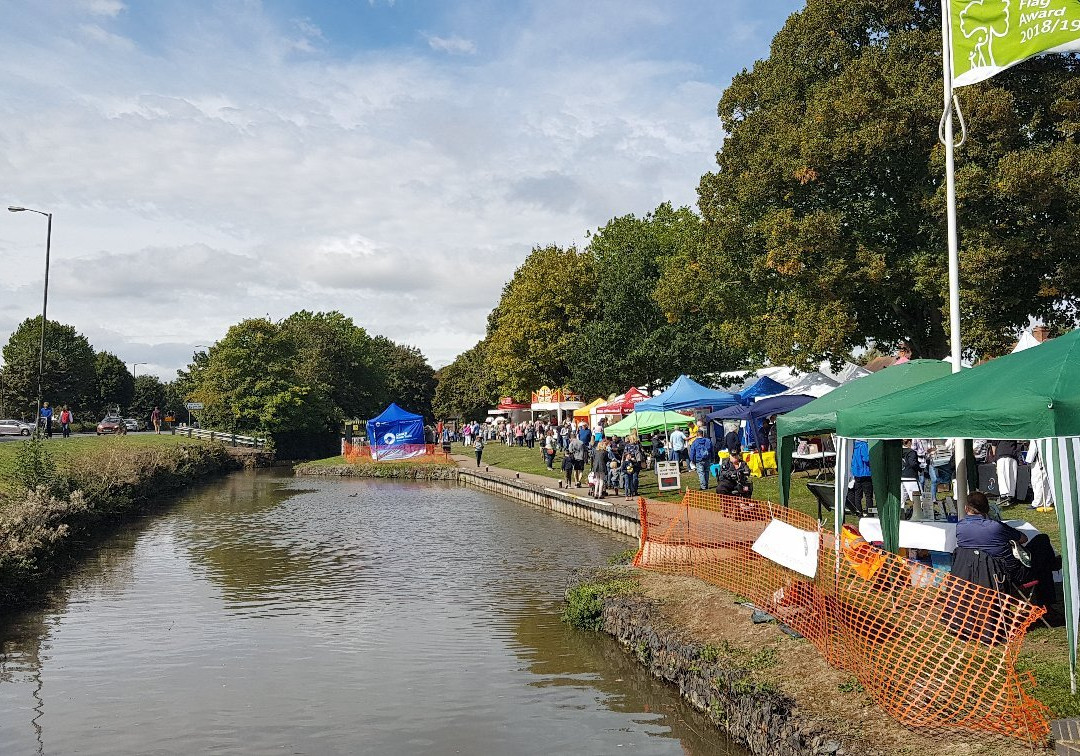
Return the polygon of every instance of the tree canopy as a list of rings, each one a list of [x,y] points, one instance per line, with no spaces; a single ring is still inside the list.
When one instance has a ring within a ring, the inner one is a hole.
[[[135,391],[135,381],[124,362],[111,352],[103,351],[95,354],[96,393],[94,406],[87,408],[99,416],[114,407],[126,408],[131,404]]]
[[[666,202],[643,218],[627,215],[613,219],[593,235],[587,250],[596,274],[596,317],[586,324],[570,349],[571,385],[589,397],[625,391],[629,381],[652,389],[665,386],[682,373],[700,374],[722,370],[731,359],[717,340],[700,338],[702,317],[684,305],[680,322],[670,322],[654,297],[663,262],[674,255],[696,255],[704,239],[701,219],[688,208],[674,209]]]
[[[656,291],[671,318],[685,318],[687,298],[704,312],[712,336],[754,355],[806,366],[824,359],[840,359],[870,341],[888,344],[907,338],[917,356],[942,357],[948,351],[946,241],[943,150],[936,139],[941,103],[940,4],[898,0],[858,0],[840,5],[824,0],[809,0],[805,9],[792,15],[773,41],[769,57],[737,75],[718,105],[726,135],[714,172],[703,177],[698,190],[707,243],[668,259]],[[1079,265],[1070,250],[1080,216],[1080,147],[1077,142],[1080,93],[1074,57],[1053,56],[1027,62],[984,83],[958,90],[968,124],[968,141],[957,157],[965,347],[978,356],[1000,353],[1032,315],[1053,322],[1075,320]]]
[[[433,403],[434,414],[438,417],[461,417],[467,419],[484,419],[487,410],[494,406],[499,396],[497,381],[494,373],[487,363],[486,342],[482,341],[459,355],[453,362],[438,371],[438,380]]]
[[[504,288],[499,303],[489,316],[485,350],[487,368],[494,371],[500,392],[520,397],[543,385],[563,387],[571,376],[570,352],[573,341],[596,313],[595,293],[597,280],[591,256],[572,247],[549,246],[534,248]]]
[[[95,354],[87,338],[72,326],[48,319],[45,330],[44,368],[42,374],[42,399],[56,405],[68,404],[74,407],[87,407],[95,404],[96,388]],[[3,389],[6,403],[17,414],[32,418],[37,406],[39,361],[41,338],[41,317],[37,316],[23,321],[11,335],[3,350]]]

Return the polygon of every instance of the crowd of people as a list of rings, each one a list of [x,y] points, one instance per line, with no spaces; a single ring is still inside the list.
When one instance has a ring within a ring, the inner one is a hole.
[[[518,422],[467,422],[457,430],[441,422],[434,429],[434,434],[443,444],[459,442],[474,451],[477,467],[481,465],[484,446],[491,443],[539,450],[545,466],[554,471],[557,461],[564,475],[563,486],[582,488],[587,482],[593,497],[604,498],[610,492],[621,492],[627,500],[638,496],[641,471],[654,468],[656,462],[671,461],[678,463],[680,470],[696,470],[701,490],[708,490],[717,456],[715,446],[702,428],[689,432],[674,427],[667,432],[641,433],[630,431],[626,436],[606,435],[607,420],[602,417],[592,429],[586,422],[567,419],[560,423],[553,419]],[[719,464],[716,476],[716,491],[722,494],[751,498],[753,491],[750,470],[742,455],[742,439],[736,431],[725,436],[725,446],[730,454]]]
[[[901,470],[901,492],[907,515],[919,516],[920,506],[931,519],[940,505],[943,509],[942,514],[947,517],[957,514],[946,509],[947,505],[938,503],[950,500],[952,483],[956,476],[955,443],[953,439],[905,439],[902,443]],[[973,441],[973,454],[977,464],[994,464],[997,495],[990,500],[990,513],[1000,520],[1000,511],[1014,506],[1017,501],[1017,474],[1022,464],[1030,467],[1030,482],[1033,496],[1030,509],[1043,509],[1054,506],[1049,477],[1039,457],[1037,443],[1012,440],[980,440]],[[852,480],[847,495],[852,509],[873,510],[874,501],[868,445],[867,441],[859,440],[854,443],[850,471]],[[948,488],[943,494],[942,487]]]

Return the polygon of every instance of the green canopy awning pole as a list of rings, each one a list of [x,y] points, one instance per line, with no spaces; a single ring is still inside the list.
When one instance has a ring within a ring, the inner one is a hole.
[[[899,545],[901,459],[901,443],[898,439],[869,442],[869,450],[872,481],[881,529],[884,549],[892,553],[898,553]]]
[[[792,466],[792,456],[794,448],[794,436],[778,436],[779,440],[778,459],[778,480],[780,501],[783,506],[789,506],[789,502]]]

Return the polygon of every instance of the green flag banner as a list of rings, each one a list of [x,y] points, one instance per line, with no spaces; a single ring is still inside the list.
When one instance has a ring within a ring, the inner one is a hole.
[[[949,0],[953,85],[957,87],[973,84],[991,77],[1011,66],[1044,52],[1080,52],[1080,0]]]

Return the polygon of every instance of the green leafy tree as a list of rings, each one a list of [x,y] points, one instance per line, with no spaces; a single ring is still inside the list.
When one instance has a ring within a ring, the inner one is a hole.
[[[129,403],[126,416],[133,417],[145,423],[149,424],[152,412],[155,407],[164,412],[167,407],[168,396],[165,385],[158,377],[151,375],[139,375],[134,382],[133,400]]]
[[[430,420],[434,418],[432,407],[437,382],[434,370],[419,349],[410,346],[398,344],[383,336],[375,336],[372,342],[386,375],[384,392],[390,401],[394,401],[404,408],[421,415]]]
[[[325,412],[320,421],[329,429],[336,429],[344,417],[362,418],[372,416],[386,403],[387,369],[373,340],[364,329],[355,325],[351,319],[338,312],[318,313],[299,311],[281,322],[281,335],[294,345],[296,381],[310,389],[312,398],[318,397],[325,402]]]
[[[947,353],[947,268],[943,151],[936,139],[941,92],[939,3],[904,0],[858,0],[840,5],[826,0],[808,0],[805,9],[792,15],[774,39],[768,57],[736,76],[718,104],[726,135],[715,172],[702,177],[698,201],[706,226],[706,242],[695,252],[677,254],[665,264],[656,295],[669,316],[679,320],[689,310],[705,315],[710,336],[751,355],[808,367],[821,359],[839,359],[871,340],[886,346],[907,338],[916,356],[941,357]],[[957,190],[959,203],[964,344],[977,356],[1000,354],[1031,315],[1058,326],[1076,321],[1080,263],[1073,251],[1080,221],[1080,82],[1076,58],[1054,55],[1031,60],[981,84],[959,90],[970,134],[958,157]]]
[[[301,381],[298,371],[301,357],[299,348],[281,326],[265,319],[248,319],[230,328],[225,337],[211,348],[204,364],[189,367],[186,379],[192,382],[191,397],[205,405],[200,417],[206,426],[223,430],[272,432],[289,431],[315,431],[324,429],[331,412],[329,397]]]
[[[597,272],[597,317],[586,324],[571,346],[571,383],[589,397],[624,391],[630,385],[647,385],[650,389],[664,386],[683,372],[699,376],[728,368],[735,359],[726,355],[718,341],[701,337],[703,325],[701,316],[684,308],[678,320],[668,320],[654,295],[663,262],[676,254],[697,255],[704,236],[701,219],[686,207],[675,210],[666,202],[642,219],[629,215],[613,219],[593,236],[587,250]]]
[[[481,341],[472,348],[462,353],[450,364],[440,369],[437,374],[438,380],[433,403],[434,415],[439,418],[460,417],[466,419],[483,419],[486,415],[486,411],[496,404],[499,396],[497,383],[494,372],[488,364],[485,341]]]
[[[129,406],[135,393],[135,381],[124,362],[110,352],[98,352],[95,356],[96,395],[94,406],[90,409],[97,415],[102,415],[111,408],[119,407],[123,410]]]
[[[572,247],[566,249],[551,245],[534,249],[504,288],[499,304],[489,316],[485,353],[489,369],[493,370],[502,392],[522,397],[543,385],[562,388],[571,377],[571,345],[583,328],[596,314],[595,293],[597,276],[591,256]]]
[[[74,327],[54,321],[46,321],[45,337],[44,368],[42,374],[42,399],[54,405],[68,404],[76,412],[93,407],[97,396],[94,352],[86,337],[76,331]],[[33,417],[37,405],[39,360],[41,331],[41,317],[37,316],[23,321],[12,334],[3,349],[5,402],[10,404],[9,410],[24,417]]]

